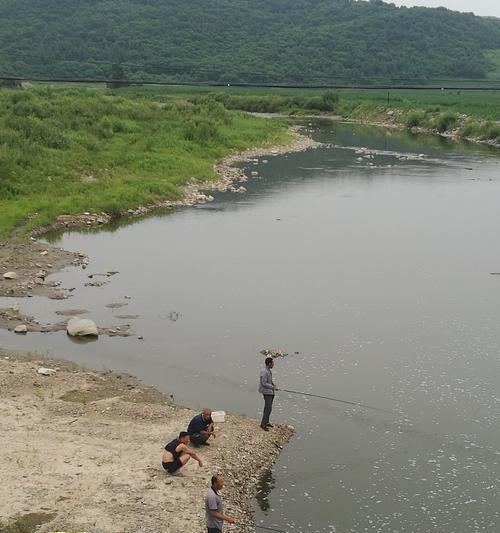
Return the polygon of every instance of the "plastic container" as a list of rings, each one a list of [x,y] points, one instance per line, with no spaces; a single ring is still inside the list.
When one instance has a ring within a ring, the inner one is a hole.
[[[225,422],[225,415],[226,415],[225,411],[213,411],[211,415],[212,421],[215,423],[221,423]]]

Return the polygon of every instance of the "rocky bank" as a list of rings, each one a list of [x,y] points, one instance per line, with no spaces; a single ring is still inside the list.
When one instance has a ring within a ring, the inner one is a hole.
[[[233,514],[241,524],[252,522],[248,499],[253,495],[260,476],[271,466],[292,431],[287,426],[278,426],[266,433],[261,431],[257,421],[229,415],[224,423],[217,426],[218,438],[200,451],[203,467],[192,461],[186,466],[186,478],[176,478],[163,471],[161,461],[163,445],[186,427],[194,412],[172,404],[170,398],[130,376],[109,371],[89,371],[65,361],[45,359],[0,350],[0,413],[2,481],[0,485],[0,519],[4,521],[18,515],[35,514],[40,517],[38,531],[83,531],[95,533],[203,533],[204,494],[213,473],[222,472],[227,482],[223,494],[227,512]],[[252,532],[252,527],[226,526],[225,531]],[[56,371],[43,375],[38,372],[41,367]]]

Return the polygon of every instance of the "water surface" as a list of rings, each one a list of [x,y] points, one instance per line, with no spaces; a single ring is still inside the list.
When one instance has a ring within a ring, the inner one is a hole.
[[[280,393],[275,403],[274,419],[294,425],[298,432],[261,485],[255,507],[259,523],[293,532],[499,533],[500,527],[500,371],[500,276],[490,275],[500,271],[500,167],[495,152],[431,137],[415,137],[374,128],[320,122],[311,126],[313,136],[331,144],[315,151],[264,158],[245,169],[259,174],[246,183],[247,194],[219,194],[213,203],[105,231],[69,232],[56,237],[57,244],[71,250],[85,250],[92,260],[87,270],[71,268],[56,276],[67,287],[76,287],[71,299],[61,302],[35,298],[21,302],[22,310],[55,321],[55,310],[84,307],[100,325],[132,323],[134,332],[145,339],[101,338],[92,344],[74,344],[62,333],[19,337],[0,331],[0,344],[69,358],[93,368],[107,367],[130,372],[174,395],[177,402],[259,416],[262,401],[255,390],[262,348],[277,347],[291,354],[275,363],[275,381],[286,388],[356,401],[397,412],[394,416],[327,401]],[[89,274],[119,271],[115,276],[91,278],[109,282],[102,287],[86,287]],[[117,319],[117,315],[140,315],[134,320]],[[111,303],[127,303],[117,310],[105,306]]]

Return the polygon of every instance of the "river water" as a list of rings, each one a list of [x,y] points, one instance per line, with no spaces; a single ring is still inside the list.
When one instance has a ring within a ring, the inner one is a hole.
[[[259,173],[247,182],[247,194],[219,194],[213,203],[153,217],[105,231],[69,232],[52,238],[63,248],[86,251],[92,260],[87,270],[71,268],[55,276],[66,287],[76,287],[72,298],[63,302],[34,298],[20,303],[23,312],[56,322],[55,310],[84,307],[101,326],[129,321],[139,338],[102,338],[90,344],[73,344],[64,333],[17,335],[0,331],[0,345],[69,358],[93,368],[107,367],[134,374],[174,396],[176,401],[196,408],[206,405],[257,418],[262,402],[256,391],[262,348],[280,348],[291,354],[275,362],[275,381],[284,388],[355,401],[395,412],[391,414],[279,392],[272,417],[296,427],[296,434],[260,487],[255,506],[258,524],[293,532],[499,533],[500,529],[500,276],[492,274],[500,271],[500,160],[493,150],[369,127],[319,122],[309,126],[312,135],[330,145],[303,153],[264,158],[245,167],[248,174]],[[109,282],[101,287],[88,287],[88,275],[118,270],[116,276],[91,278]],[[105,307],[112,302],[128,304],[118,310]],[[116,318],[123,314],[140,316],[129,320]],[[13,302],[0,298],[0,308]]]

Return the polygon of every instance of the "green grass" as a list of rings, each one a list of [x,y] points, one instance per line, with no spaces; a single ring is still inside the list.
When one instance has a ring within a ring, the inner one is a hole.
[[[327,113],[369,122],[390,120],[410,128],[418,127],[443,133],[451,130],[463,137],[500,141],[500,91],[348,89],[334,92],[315,89],[256,88],[179,86],[127,87],[111,91],[98,87],[87,88],[77,87],[64,88],[41,85],[28,90],[0,90],[0,234],[9,236],[16,227],[22,232],[51,222],[60,214],[72,214],[86,211],[105,212],[115,215],[142,204],[180,197],[180,186],[191,179],[209,180],[214,178],[213,164],[232,151],[284,142],[288,137],[284,121],[257,118],[235,110],[307,114]]]
[[[57,215],[92,211],[116,214],[140,204],[181,196],[179,186],[192,179],[209,180],[214,178],[213,164],[231,151],[283,142],[289,138],[283,121],[259,119],[239,112],[229,112],[218,102],[196,105],[178,100],[161,103],[152,95],[110,95],[107,91],[76,88],[61,90],[45,87],[28,90],[0,90],[0,233],[6,235],[18,226],[24,230],[53,221]],[[85,181],[84,176],[92,176],[92,181]]]
[[[24,515],[19,515],[12,519],[5,522],[0,520],[0,533],[33,533],[36,531],[36,527],[50,521],[55,517],[55,513],[32,513]]]

